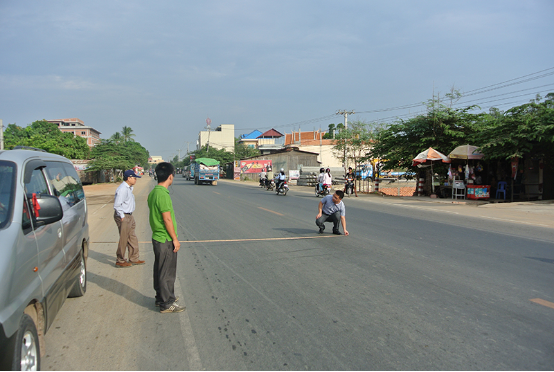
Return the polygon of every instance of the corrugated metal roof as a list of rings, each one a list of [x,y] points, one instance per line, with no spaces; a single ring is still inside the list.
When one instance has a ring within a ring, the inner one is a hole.
[[[245,134],[241,135],[241,139],[255,139],[262,135],[262,132],[258,130],[255,130],[248,134]]]
[[[273,128],[258,136],[257,138],[279,138],[283,136],[284,135]]]

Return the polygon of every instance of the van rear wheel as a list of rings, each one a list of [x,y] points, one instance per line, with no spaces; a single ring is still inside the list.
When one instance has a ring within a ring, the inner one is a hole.
[[[73,286],[70,292],[68,297],[82,297],[86,293],[87,279],[86,264],[84,256],[84,252],[81,250],[78,260],[79,260],[79,271],[76,278]]]

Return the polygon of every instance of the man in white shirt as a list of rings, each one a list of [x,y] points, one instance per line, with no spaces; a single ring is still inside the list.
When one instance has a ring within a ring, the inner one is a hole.
[[[284,168],[281,168],[280,173],[275,177],[276,185],[276,190],[278,190],[280,186],[280,184],[286,180],[286,176],[285,173]]]
[[[146,262],[139,259],[139,247],[138,240],[135,233],[135,221],[133,215],[135,208],[135,199],[133,193],[133,187],[136,183],[136,178],[142,178],[135,174],[133,170],[126,170],[123,177],[124,181],[116,190],[114,202],[114,219],[119,231],[120,237],[116,254],[116,267],[129,267],[133,265],[141,265]],[[129,263],[125,259],[125,254],[128,249],[128,253]]]

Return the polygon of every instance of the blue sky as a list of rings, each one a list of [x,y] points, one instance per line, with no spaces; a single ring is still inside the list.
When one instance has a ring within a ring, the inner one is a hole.
[[[481,105],[484,111],[493,105],[503,109],[527,102],[538,93],[554,92],[554,50],[552,46],[554,31],[554,4],[551,0],[451,1],[228,1],[30,1],[0,0],[0,115],[5,127],[9,122],[25,126],[36,120],[77,117],[102,132],[102,138],[108,138],[124,126],[132,127],[138,141],[153,155],[161,155],[166,159],[195,147],[199,131],[204,129],[208,115],[212,120],[212,129],[221,124],[235,124],[236,136],[257,129],[263,131],[274,128],[284,133],[299,130],[326,129],[329,123],[343,122],[335,111],[343,109],[357,111],[349,119],[369,122],[382,119],[391,122],[396,117],[421,112],[425,106],[374,112],[424,102],[439,94],[444,95],[453,87],[463,93],[490,86],[489,90],[464,99]],[[502,88],[502,81],[512,85]]]

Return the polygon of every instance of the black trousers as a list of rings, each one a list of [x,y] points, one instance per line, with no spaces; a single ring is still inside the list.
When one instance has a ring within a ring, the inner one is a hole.
[[[328,221],[332,222],[333,224],[333,232],[338,231],[339,231],[340,215],[340,211],[338,211],[334,213],[330,215],[329,215],[322,213],[322,215],[320,218],[316,219],[316,225],[321,228],[322,226],[324,229],[324,223]]]
[[[153,282],[156,295],[156,301],[160,303],[160,309],[167,309],[175,302],[176,298],[174,292],[174,285],[176,278],[177,256],[177,252],[173,252],[174,248],[172,241],[167,241],[163,243],[153,240],[152,239],[155,258],[153,270]]]

